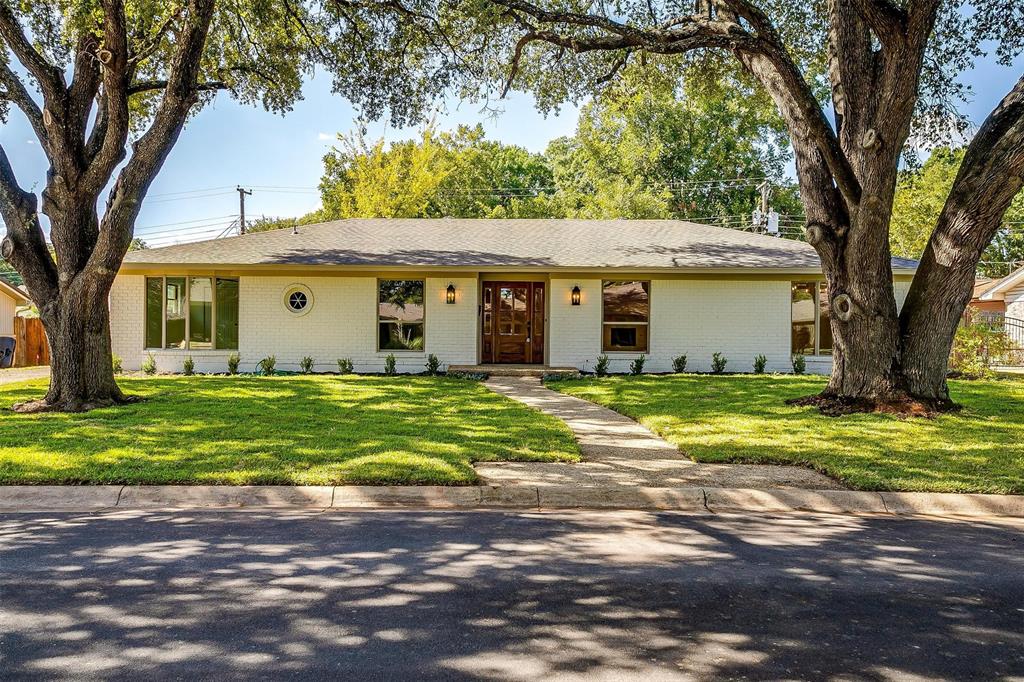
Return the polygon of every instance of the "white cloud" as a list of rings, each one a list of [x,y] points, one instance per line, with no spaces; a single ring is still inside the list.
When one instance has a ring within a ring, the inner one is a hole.
[[[26,143],[30,145],[34,145],[35,143],[35,141],[31,139],[28,139],[27,138]]]
[[[337,138],[335,135],[323,132],[319,132],[317,136],[318,140],[323,141],[331,141]]]

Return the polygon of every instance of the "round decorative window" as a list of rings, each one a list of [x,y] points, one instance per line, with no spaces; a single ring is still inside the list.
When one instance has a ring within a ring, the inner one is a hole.
[[[303,315],[309,312],[313,304],[313,296],[311,291],[305,285],[297,284],[293,284],[285,288],[283,299],[283,304],[288,311],[295,315]]]
[[[301,312],[308,304],[308,299],[304,292],[300,291],[295,291],[290,294],[288,302],[289,307],[295,312]]]

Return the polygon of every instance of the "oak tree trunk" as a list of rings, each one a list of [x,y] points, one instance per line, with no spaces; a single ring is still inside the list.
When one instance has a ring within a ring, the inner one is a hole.
[[[109,323],[108,298],[110,284],[83,273],[84,283],[62,293],[58,300],[45,305],[40,315],[50,343],[51,383],[44,401],[19,405],[15,409],[21,411],[45,409],[76,412],[128,401],[116,383],[113,372]]]

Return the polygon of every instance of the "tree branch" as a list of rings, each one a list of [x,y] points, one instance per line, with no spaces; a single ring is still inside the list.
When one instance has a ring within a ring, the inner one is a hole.
[[[0,57],[0,84],[5,88],[5,97],[16,105],[25,115],[44,149],[48,149],[48,136],[41,110],[21,80],[10,68],[8,63]]]
[[[214,0],[189,0],[184,26],[176,41],[177,49],[171,64],[163,98],[158,106],[151,125],[134,146],[133,154],[119,175],[109,196],[97,243],[89,262],[90,266],[112,274],[116,271],[131,241],[133,224],[149,186],[177,139],[191,108],[198,96],[196,83],[200,69],[202,56],[215,5]]]
[[[663,54],[680,54],[694,49],[719,47],[765,55],[775,66],[771,87],[784,87],[799,110],[801,124],[806,126],[821,151],[848,206],[855,206],[860,200],[861,188],[853,169],[822,109],[766,14],[747,0],[721,0],[730,10],[748,22],[758,33],[752,36],[726,9],[709,19],[699,16],[677,17],[664,28],[643,29],[626,25],[603,16],[546,10],[525,0],[490,0],[495,4],[506,8],[512,17],[527,31],[516,45],[511,72],[504,89],[505,94],[511,88],[523,50],[531,42],[542,41],[579,53],[616,50],[640,50]],[[538,22],[599,29],[605,33],[577,37],[537,28],[522,19],[518,14],[526,14]]]
[[[106,57],[102,69],[103,96],[100,100],[105,106],[103,138],[85,174],[83,182],[88,192],[98,194],[106,184],[117,165],[124,159],[127,139],[130,127],[130,116],[128,104],[129,52],[123,0],[103,0],[104,22],[104,34],[103,43]]]
[[[153,91],[166,89],[169,81],[165,80],[151,80],[149,81],[141,81],[134,83],[128,87],[127,91],[129,96],[131,96]],[[195,86],[196,91],[213,91],[230,89],[229,85],[222,81],[207,81],[209,82],[197,83]]]
[[[46,241],[38,220],[36,196],[21,189],[4,148],[0,144],[0,214],[7,228],[7,234],[0,246],[0,255],[11,262],[24,277],[31,296],[37,300],[49,300],[57,290],[56,266],[46,245]]]
[[[992,112],[969,144],[935,229],[930,237],[900,316],[900,330],[906,347],[912,350],[924,348],[935,352],[909,354],[922,364],[905,369],[913,376],[924,375],[935,369],[929,362],[941,362],[944,370],[953,333],[970,298],[977,265],[983,251],[994,237],[1012,200],[1024,187],[1024,75]],[[946,347],[934,347],[942,340]]]
[[[63,73],[59,68],[51,64],[34,48],[25,35],[21,25],[7,1],[3,0],[0,4],[0,36],[22,64],[39,83],[47,105],[59,105],[66,89]]]
[[[853,0],[853,4],[860,15],[879,39],[883,46],[890,47],[898,46],[905,40],[908,18],[907,12],[893,3],[889,0]]]

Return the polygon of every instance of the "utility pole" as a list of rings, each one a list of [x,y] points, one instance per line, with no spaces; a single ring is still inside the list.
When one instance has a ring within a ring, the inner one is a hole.
[[[245,195],[252,195],[252,191],[244,189],[240,186],[236,186],[239,193],[240,206],[239,211],[239,233],[243,235],[246,233],[245,210]]]

